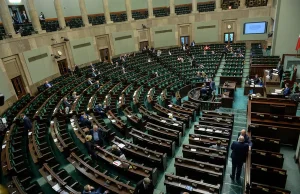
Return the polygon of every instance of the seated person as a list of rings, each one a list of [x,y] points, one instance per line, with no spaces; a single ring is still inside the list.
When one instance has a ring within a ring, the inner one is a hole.
[[[171,120],[176,121],[176,118],[174,118],[172,113],[168,113],[169,117],[169,119],[173,119]]]
[[[221,142],[219,139],[215,145],[211,145],[210,148],[213,148],[219,150],[225,150],[227,149],[223,146],[221,146]]]
[[[51,85],[47,80],[45,83],[45,87],[48,88],[52,87],[52,83]]]
[[[100,129],[99,129],[97,125],[93,125],[93,129],[90,130],[90,134],[92,137],[94,145],[95,144],[101,147],[103,147],[103,131]]]
[[[196,75],[197,80],[201,82],[203,81],[203,79],[202,74],[198,71]]]
[[[258,80],[257,86],[258,85],[263,86],[263,82],[261,76]]]
[[[99,81],[96,81],[95,84],[96,89],[99,89],[100,88],[100,84]]]
[[[92,135],[86,135],[85,138],[85,142],[84,144],[87,150],[89,155],[90,155],[92,159],[97,159],[98,157],[98,156],[94,148],[95,146],[93,142],[91,141],[92,139]]]
[[[92,71],[92,76],[95,77],[97,77],[97,74],[95,70]]]
[[[76,95],[78,93],[74,92],[73,91],[71,98],[73,102],[78,98],[80,97]]]
[[[83,190],[82,194],[107,194],[110,192],[107,190],[104,191],[104,193],[102,188],[98,188],[97,190],[93,187],[89,185],[85,185],[87,186],[84,186],[84,192]]]
[[[291,92],[290,87],[289,89],[289,84],[287,83],[286,82],[285,87],[283,90],[283,95],[285,96],[289,96]]]
[[[68,101],[67,97],[65,97],[63,102],[65,107],[68,107],[70,110],[71,106],[71,102]]]
[[[91,85],[93,84],[92,80],[90,79],[92,78],[88,78],[88,84]]]
[[[202,89],[201,87],[200,92],[201,96],[206,95],[208,94],[206,93],[208,93],[206,88],[206,84],[205,83],[202,85]]]
[[[124,154],[122,152],[118,147],[118,146],[114,144],[113,146],[112,144],[111,151],[110,152],[118,157],[120,157],[122,159],[126,160],[126,158]]]
[[[90,128],[91,126],[91,122],[89,120],[89,115],[84,112],[82,112],[79,120],[81,124],[81,126],[85,126]]]
[[[101,115],[102,118],[105,118],[106,117],[105,110],[104,108],[103,108],[101,103],[97,104],[99,105],[95,105],[94,111]]]
[[[256,73],[254,80],[254,84],[257,85],[259,81],[258,73],[257,75]]]
[[[153,184],[151,184],[151,180],[148,178],[144,178],[144,179],[138,182],[136,186],[133,194],[153,194],[154,191]]]

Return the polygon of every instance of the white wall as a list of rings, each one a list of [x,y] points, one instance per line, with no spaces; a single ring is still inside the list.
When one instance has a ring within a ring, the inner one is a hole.
[[[300,4],[300,0],[277,0],[277,11],[275,21],[275,29],[273,37],[273,41],[272,50],[273,55],[278,55],[282,57],[282,54],[296,54],[296,49],[295,51],[297,41],[300,33],[300,10],[299,12]]]

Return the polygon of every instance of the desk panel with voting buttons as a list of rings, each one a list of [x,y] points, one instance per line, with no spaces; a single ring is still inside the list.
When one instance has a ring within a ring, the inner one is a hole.
[[[187,114],[191,117],[193,122],[197,121],[196,120],[196,111],[193,109],[189,109],[191,108],[184,107],[174,104],[169,104],[168,107],[169,109],[183,114]]]
[[[157,177],[158,173],[157,168],[152,168],[144,166],[140,164],[135,163],[128,160],[125,160],[119,157],[100,147],[97,147],[97,154],[101,159],[109,164],[119,170],[126,170],[122,172],[127,176],[129,176],[136,180],[140,180],[144,178],[150,178],[155,186],[157,179]]]
[[[206,125],[219,127],[228,128],[232,129],[233,125],[232,121],[228,121],[227,119],[227,121],[223,119],[212,118],[204,117],[200,117],[199,120],[199,125]]]
[[[70,157],[68,159],[69,162],[80,172],[87,177],[103,187],[115,193],[122,194],[132,194],[134,190],[134,188],[128,184],[126,184],[108,176],[107,176],[105,172],[101,172],[84,161],[78,156],[74,153],[71,153]]]
[[[189,137],[189,143],[195,145],[197,145],[207,147],[211,147],[209,146],[214,145],[218,142],[216,141],[221,141],[221,146],[225,146],[223,147],[227,148],[230,141],[230,140],[226,138],[222,138],[210,136],[203,135],[197,134],[190,134]]]
[[[252,149],[264,150],[274,152],[280,152],[280,139],[269,138],[265,137],[256,136],[252,136],[251,140],[252,138],[253,145]]]
[[[283,167],[284,157],[283,159],[283,154],[274,152],[266,151],[262,150],[258,150],[252,149],[251,156],[251,162],[257,164],[258,164],[275,167],[277,168],[281,168]]]
[[[252,163],[251,170],[251,182],[255,182],[278,187],[285,188],[285,187],[287,176],[286,170],[278,168],[256,164]]]
[[[219,194],[221,189],[220,190],[220,185],[218,185],[208,184],[201,181],[198,181],[190,179],[183,177],[178,176],[169,174],[166,174],[164,183],[166,186],[167,193],[174,194],[180,194],[184,191],[189,193],[192,194],[215,194]]]
[[[182,136],[181,132],[171,129],[159,126],[152,123],[148,122],[145,127],[149,134],[159,137],[171,140],[171,141],[175,141],[177,146],[179,146],[181,142],[181,138]]]
[[[218,137],[225,138],[230,138],[231,136],[232,130],[229,128],[218,127],[203,125],[194,125],[194,130],[195,134],[200,134],[205,135]]]
[[[184,101],[182,104],[183,107],[194,109],[196,111],[196,115],[199,116],[200,114],[200,104],[198,103],[193,102],[189,101]]]
[[[230,119],[232,122],[234,119],[234,115],[229,113],[223,113],[212,111],[203,110],[202,113],[202,117],[218,117],[226,119]]]
[[[203,147],[194,145],[190,145],[184,144],[182,150],[184,159],[185,158],[194,159],[198,161],[205,162],[218,165],[226,165],[226,161],[227,151],[225,150],[219,150],[212,148]]]
[[[251,194],[290,194],[291,192],[287,190],[280,188],[267,185],[257,183],[253,182],[252,182],[251,186],[250,191]]]
[[[175,152],[175,142],[170,140],[165,139],[156,137],[142,132],[135,129],[133,129],[130,133],[131,137],[132,135],[133,141],[134,143],[140,145],[140,146],[155,150],[159,152],[166,153],[170,156],[173,156]]]
[[[123,153],[127,156],[129,155],[141,160],[147,164],[148,164],[151,166],[160,167],[158,168],[166,169],[167,161],[167,154],[165,153],[157,152],[131,143],[118,137],[114,137],[116,138],[111,142],[117,145],[121,149]]]
[[[216,165],[203,162],[195,161],[197,160],[188,159],[180,157],[176,157],[175,160],[176,175],[182,176],[185,177],[187,176],[188,178],[209,183],[210,184],[222,184],[223,178],[224,166],[222,165]]]

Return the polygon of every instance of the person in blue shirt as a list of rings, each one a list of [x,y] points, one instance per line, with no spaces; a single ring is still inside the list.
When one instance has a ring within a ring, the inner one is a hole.
[[[289,89],[289,84],[287,83],[286,82],[285,87],[283,91],[283,95],[285,96],[289,96],[291,92],[290,87]]]
[[[45,83],[45,87],[48,88],[52,87],[52,83],[51,85],[47,80]]]
[[[207,95],[207,93],[206,84],[203,84],[201,90],[200,89],[201,96]]]
[[[103,147],[103,131],[100,129],[99,129],[97,125],[93,125],[93,129],[90,130],[90,135],[92,136],[94,144],[99,145],[97,146]]]
[[[87,186],[84,186],[84,191],[81,193],[86,194],[107,194],[110,192],[107,190],[106,189],[103,193],[102,189],[103,190],[102,188],[98,188],[97,190],[93,187],[89,185],[85,185]]]
[[[216,89],[215,83],[212,79],[210,82],[210,89],[213,91],[217,90]]]

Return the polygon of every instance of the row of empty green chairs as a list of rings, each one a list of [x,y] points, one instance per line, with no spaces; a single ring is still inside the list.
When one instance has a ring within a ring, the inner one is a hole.
[[[209,12],[214,11],[215,7],[215,3],[214,2],[212,3],[198,4],[197,7],[198,11],[201,12]]]
[[[154,9],[153,12],[154,16],[157,17],[163,17],[171,15],[170,14],[170,12],[168,8],[162,8],[158,9]]]
[[[189,6],[177,6],[179,7],[175,7],[175,13],[178,15],[182,15],[191,13],[191,10]]]

